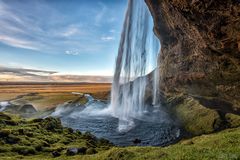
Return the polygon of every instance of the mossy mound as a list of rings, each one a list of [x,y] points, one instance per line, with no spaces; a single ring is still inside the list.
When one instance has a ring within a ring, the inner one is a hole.
[[[188,99],[184,99],[184,101],[175,107],[175,111],[178,118],[183,124],[182,124],[185,130],[190,133],[194,135],[199,135],[209,133],[211,133],[218,129],[221,122],[221,119],[217,111],[207,108],[201,105],[198,101],[193,98],[186,98]]]
[[[20,159],[19,156],[24,156],[24,159],[29,156],[37,156],[44,155],[47,157],[55,157],[68,156],[67,152],[70,148],[77,149],[76,155],[91,155],[108,149],[113,145],[106,140],[100,139],[97,138],[88,132],[86,133],[82,133],[79,131],[74,131],[73,129],[64,127],[61,124],[60,119],[56,118],[50,117],[43,119],[32,119],[26,120],[19,117],[13,117],[10,115],[4,113],[0,113],[0,121],[2,125],[0,129],[0,155],[1,159],[7,158],[14,159]],[[5,121],[11,121],[19,125],[12,125],[8,123],[5,123]]]

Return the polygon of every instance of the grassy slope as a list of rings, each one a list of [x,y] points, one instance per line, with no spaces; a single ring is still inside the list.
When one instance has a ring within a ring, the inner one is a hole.
[[[41,93],[39,94],[27,96],[24,96],[21,98],[11,101],[11,103],[16,105],[31,104],[36,108],[39,110],[43,110],[53,108],[60,104],[71,101],[75,101],[77,99],[81,97],[82,96],[72,94],[70,93]],[[84,97],[83,98],[84,100]]]
[[[53,131],[47,129],[50,123],[27,121],[17,118],[12,118],[12,121],[19,123],[16,125],[9,125],[1,126],[1,132],[8,130],[9,135],[21,138],[16,144],[8,144],[4,141],[7,137],[1,139],[0,155],[2,160],[9,159],[37,159],[53,159],[51,153],[57,150],[61,153],[61,156],[54,159],[65,160],[63,159],[82,160],[97,160],[101,159],[118,160],[125,160],[130,159],[141,160],[150,159],[148,160],[167,159],[218,159],[240,159],[240,128],[229,129],[216,133],[205,135],[182,141],[174,145],[166,147],[127,147],[123,148],[117,147],[112,147],[106,143],[102,143],[86,135],[74,133],[65,128],[61,129],[57,122],[53,128],[61,130]],[[98,154],[86,155],[66,156],[66,149],[70,147],[81,147],[83,146],[97,149]],[[31,153],[25,157],[17,152],[22,146],[30,150],[35,150]],[[36,147],[38,147],[42,145],[42,149],[38,152]],[[24,129],[24,134],[19,134],[20,129]],[[49,145],[44,146],[45,142]]]
[[[0,112],[0,159],[26,159],[31,155],[35,155],[32,159],[37,159],[38,156],[41,156],[43,160],[48,157],[52,157],[52,152],[57,152],[61,154],[65,154],[68,148],[77,147],[75,148],[84,147],[88,150],[93,150],[97,152],[100,152],[107,149],[112,146],[108,141],[101,139],[97,139],[89,133],[82,133],[78,131],[74,132],[72,129],[68,128],[62,127],[61,123],[59,119],[52,118],[40,119],[33,119],[25,120],[19,117]]]

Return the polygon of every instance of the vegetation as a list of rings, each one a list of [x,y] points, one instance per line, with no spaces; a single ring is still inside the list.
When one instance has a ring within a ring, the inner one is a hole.
[[[184,99],[183,103],[181,103],[174,108],[176,110],[176,114],[183,124],[184,127],[186,131],[194,135],[199,135],[209,133],[215,132],[214,131],[219,128],[219,123],[220,125],[221,121],[219,114],[218,115],[217,111],[207,108],[201,105],[199,102],[192,98],[187,98],[185,99]]]
[[[126,160],[131,159],[139,160],[177,159],[240,159],[240,149],[239,145],[240,141],[240,128],[229,129],[216,133],[196,137],[191,139],[183,140],[176,144],[165,147],[114,147],[111,143],[104,139],[98,139],[89,133],[83,133],[62,126],[60,120],[55,118],[37,119],[23,119],[14,115],[10,115],[5,113],[0,113],[0,155],[2,160],[13,159],[27,159],[31,160],[46,159],[57,159],[61,160],[68,159],[76,160],[80,159],[87,160],[99,160],[103,159],[108,160]]]
[[[98,139],[89,133],[82,133],[79,131],[74,131],[73,129],[64,127],[61,124],[60,119],[50,117],[45,119],[30,119],[26,120],[21,118],[17,116],[11,115],[4,113],[0,113],[0,155],[1,159],[19,159],[23,156],[35,156],[52,157],[76,155],[77,154],[86,155],[84,154],[90,155],[98,153],[108,149],[113,145],[105,139]]]
[[[11,84],[6,84],[8,83],[0,85],[0,101],[9,101],[16,105],[20,105],[30,104],[34,106],[38,111],[47,110],[56,107],[57,105],[62,104],[66,102],[70,102],[74,101],[79,100],[79,103],[84,104],[86,103],[86,99],[77,94],[72,94],[72,92],[84,93],[88,93],[93,95],[96,99],[106,100],[109,98],[111,85],[109,84],[100,84],[102,83],[96,84],[87,83],[77,84],[67,84],[69,83],[59,84],[50,83],[42,84],[15,84],[17,85]]]

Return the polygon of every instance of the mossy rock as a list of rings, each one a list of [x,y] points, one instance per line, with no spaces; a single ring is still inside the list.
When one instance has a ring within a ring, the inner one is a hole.
[[[63,125],[62,127],[61,122],[59,118],[57,118],[49,117],[45,119],[41,122],[40,123],[40,124],[44,129],[55,132],[60,131],[64,130],[63,129]]]
[[[0,113],[0,120],[11,120],[11,117],[10,116],[5,114],[1,112]]]
[[[193,98],[187,98],[180,104],[175,107],[175,113],[178,118],[181,122],[185,130],[193,135],[199,135],[204,134],[211,133],[219,129],[221,123],[221,119],[217,111],[207,108],[201,105],[198,101]]]
[[[0,146],[0,153],[10,152],[12,150],[8,147],[4,146]]]
[[[15,152],[19,153],[17,154],[26,155],[32,155],[36,154],[36,150],[32,147],[28,146],[22,146],[16,145],[12,147],[12,151]]]
[[[17,144],[20,140],[21,139],[17,136],[11,134],[9,135],[5,138],[5,142],[9,144]]]
[[[240,116],[238,115],[233,114],[229,113],[228,112],[225,116],[226,119],[231,128],[240,127]]]
[[[92,148],[88,148],[86,151],[86,154],[92,155],[90,154],[96,154],[97,153],[96,149]]]
[[[11,133],[11,130],[7,129],[4,129],[0,130],[0,138],[4,137],[8,137]]]

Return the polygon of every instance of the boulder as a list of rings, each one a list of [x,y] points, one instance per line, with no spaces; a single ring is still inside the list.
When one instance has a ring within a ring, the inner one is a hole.
[[[66,155],[69,156],[73,156],[78,154],[78,148],[68,148],[66,152]]]
[[[53,151],[52,154],[53,157],[58,157],[62,155],[58,152],[56,151]]]
[[[37,111],[34,107],[34,106],[30,104],[27,104],[22,106],[17,110],[21,113],[28,114],[36,113]]]
[[[141,143],[141,140],[136,138],[136,139],[133,140],[134,145],[135,144],[137,144]]]

